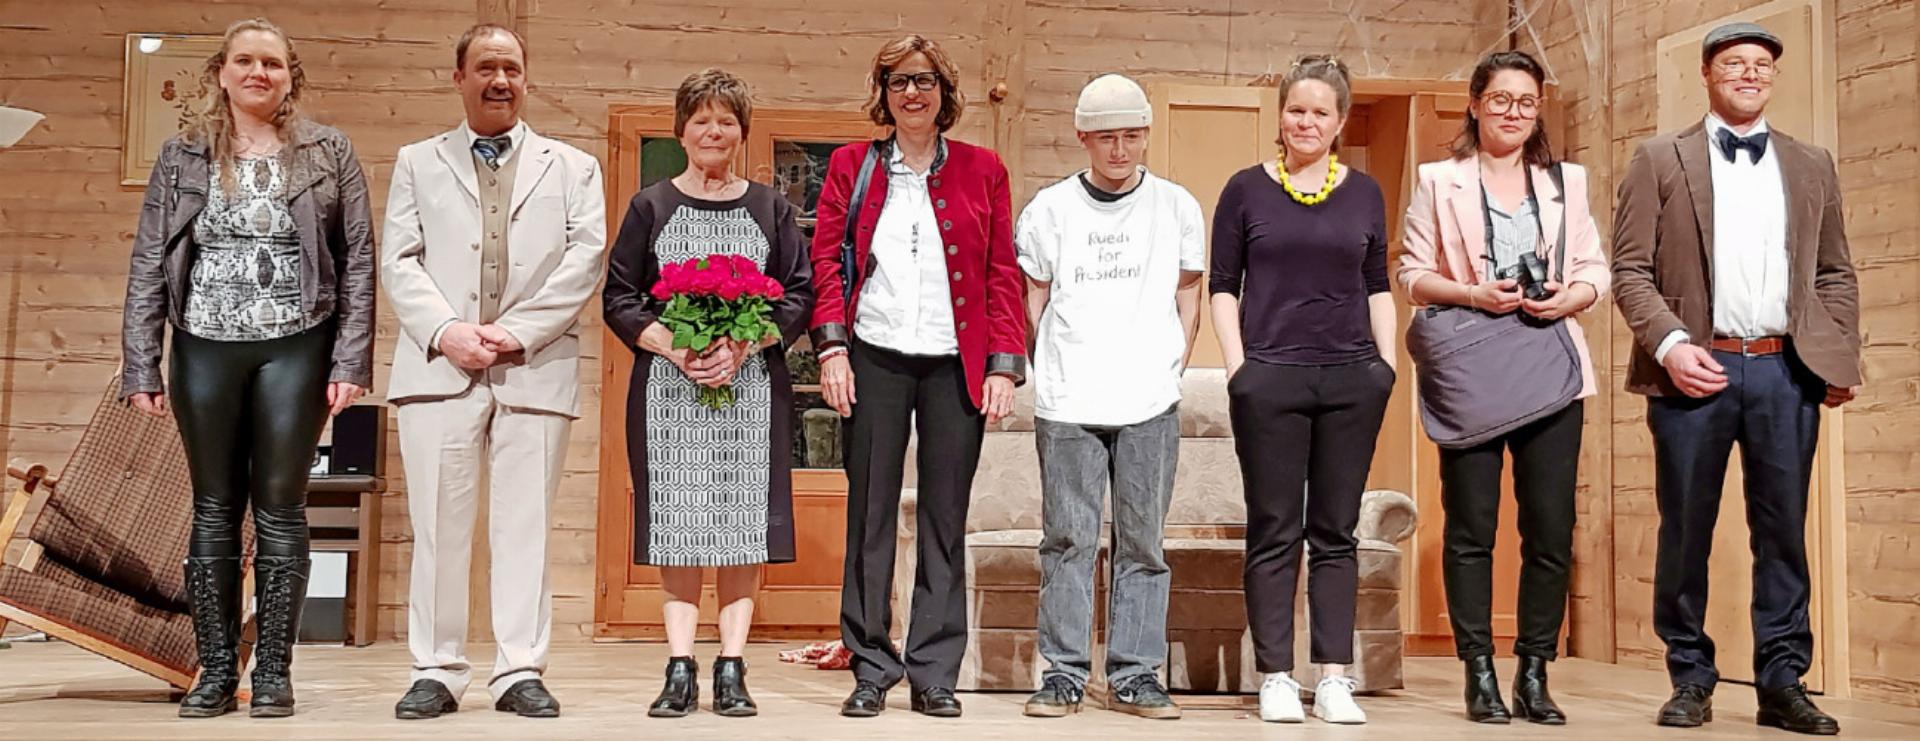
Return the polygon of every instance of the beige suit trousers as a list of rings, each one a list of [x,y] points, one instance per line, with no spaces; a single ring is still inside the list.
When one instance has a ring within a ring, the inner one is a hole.
[[[497,652],[488,687],[495,700],[518,681],[539,678],[546,670],[551,632],[551,584],[548,568],[550,510],[561,478],[571,419],[562,415],[511,408],[496,401],[493,387],[483,378],[458,397],[400,404],[397,413],[414,540],[409,601],[409,646],[412,656],[412,681],[429,678],[443,683],[459,699],[472,679],[465,648],[468,627],[469,571],[483,468],[488,475],[491,615]]]

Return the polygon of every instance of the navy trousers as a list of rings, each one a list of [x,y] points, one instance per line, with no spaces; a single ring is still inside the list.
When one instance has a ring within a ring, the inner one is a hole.
[[[1660,521],[1655,579],[1654,626],[1667,648],[1667,665],[1672,683],[1714,687],[1718,680],[1714,643],[1705,631],[1710,553],[1730,452],[1737,442],[1742,454],[1746,511],[1753,560],[1751,611],[1756,685],[1761,691],[1796,685],[1811,664],[1813,640],[1809,622],[1810,581],[1804,546],[1809,486],[1825,384],[1788,353],[1760,356],[1714,351],[1714,358],[1725,367],[1730,384],[1722,392],[1703,399],[1679,397],[1649,399],[1648,421],[1656,449],[1656,492]]]

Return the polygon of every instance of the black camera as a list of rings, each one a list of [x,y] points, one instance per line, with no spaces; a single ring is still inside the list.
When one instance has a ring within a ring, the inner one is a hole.
[[[1515,280],[1526,299],[1534,301],[1544,301],[1552,295],[1547,288],[1547,268],[1543,260],[1534,253],[1527,252],[1519,255],[1519,262],[1496,271],[1495,280]]]

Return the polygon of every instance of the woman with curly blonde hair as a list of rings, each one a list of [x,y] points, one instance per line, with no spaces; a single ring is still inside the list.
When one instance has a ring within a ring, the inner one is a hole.
[[[255,584],[258,624],[250,715],[281,718],[295,712],[289,669],[310,565],[305,500],[310,463],[326,420],[354,402],[372,385],[373,243],[366,182],[350,143],[340,131],[301,118],[297,104],[306,81],[290,38],[269,20],[251,19],[234,23],[202,72],[208,102],[187,131],[163,144],[151,174],[134,242],[124,311],[122,396],[148,414],[178,418],[194,490],[194,518],[184,573],[202,672],[179,708],[182,717],[213,717],[237,709],[242,524],[251,505],[255,527]],[[166,326],[173,326],[167,388],[159,371]]]

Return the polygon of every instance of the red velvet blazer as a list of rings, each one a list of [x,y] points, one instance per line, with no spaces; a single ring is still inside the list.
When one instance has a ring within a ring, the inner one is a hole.
[[[956,332],[971,399],[976,408],[982,407],[982,388],[987,375],[1007,375],[1017,384],[1024,383],[1027,340],[1024,285],[1013,242],[1009,182],[1005,165],[991,149],[943,139],[945,150],[929,174],[928,185],[941,228]],[[823,349],[849,341],[861,288],[874,266],[869,247],[887,195],[886,156],[879,158],[858,218],[855,283],[852,303],[843,300],[841,248],[849,202],[860,167],[872,142],[859,142],[841,147],[832,154],[818,203],[811,255],[816,296],[811,335],[816,348]]]

